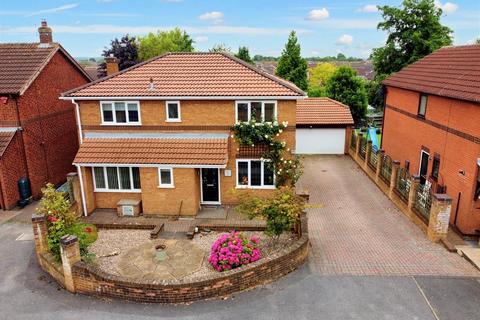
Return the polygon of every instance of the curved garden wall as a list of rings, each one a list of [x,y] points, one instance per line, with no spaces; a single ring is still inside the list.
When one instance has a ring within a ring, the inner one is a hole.
[[[102,296],[140,302],[173,303],[182,303],[211,298],[220,297],[274,281],[300,267],[308,259],[308,231],[306,215],[303,215],[295,230],[301,236],[290,245],[253,263],[231,270],[217,273],[192,281],[173,280],[163,281],[133,281],[128,278],[104,272],[94,265],[80,261],[77,237],[67,236],[62,239],[61,249],[63,273],[53,271],[58,271],[58,263],[51,259],[43,259],[38,256],[50,255],[46,248],[46,226],[45,218],[36,216],[32,218],[37,255],[42,268],[52,276],[69,291],[98,296]],[[59,274],[63,275],[64,279],[59,279]]]

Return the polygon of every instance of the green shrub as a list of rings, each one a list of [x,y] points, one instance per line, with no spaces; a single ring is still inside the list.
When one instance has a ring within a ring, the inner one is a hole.
[[[305,207],[304,199],[296,195],[294,189],[289,187],[282,187],[274,192],[273,196],[269,198],[262,198],[249,193],[244,193],[239,195],[239,204],[235,207],[236,211],[245,214],[250,218],[261,217],[266,220],[266,233],[271,236],[280,236],[283,232],[291,230]]]
[[[46,216],[47,221],[48,237],[47,239],[50,252],[55,256],[57,260],[60,260],[60,240],[63,235],[73,235],[77,236],[79,242],[80,250],[82,257],[88,254],[87,247],[97,240],[97,228],[93,225],[79,222],[74,213],[70,209],[70,202],[64,198],[63,192],[57,192],[52,184],[48,184],[42,191],[43,195],[37,212]]]

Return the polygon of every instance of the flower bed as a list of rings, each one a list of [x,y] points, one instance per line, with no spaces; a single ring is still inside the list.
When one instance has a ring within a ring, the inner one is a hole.
[[[208,260],[215,270],[220,271],[230,270],[234,268],[254,262],[260,259],[261,253],[259,247],[260,239],[256,236],[248,237],[242,233],[231,231],[233,232],[223,234],[216,240],[212,246],[210,256]]]

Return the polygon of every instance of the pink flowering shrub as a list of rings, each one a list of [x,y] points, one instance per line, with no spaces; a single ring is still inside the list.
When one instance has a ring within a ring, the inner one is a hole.
[[[230,270],[237,267],[259,260],[261,257],[261,253],[259,247],[259,238],[253,235],[250,239],[242,233],[231,231],[230,233],[222,234],[214,243],[211,248],[210,256],[208,260],[213,267],[218,271]]]

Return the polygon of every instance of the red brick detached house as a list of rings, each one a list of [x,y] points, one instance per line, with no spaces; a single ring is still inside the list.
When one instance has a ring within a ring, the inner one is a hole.
[[[385,108],[382,147],[392,158],[401,161],[402,166],[409,166],[410,173],[420,175],[421,183],[431,184],[433,192],[446,192],[452,199],[452,209],[449,223],[455,226],[464,234],[480,234],[480,95],[480,45],[469,46],[445,47],[435,52],[386,79],[383,83],[387,90]]]
[[[78,137],[76,129],[75,111],[71,103],[59,100],[60,93],[91,81],[88,75],[58,43],[53,43],[51,30],[44,21],[39,29],[40,43],[8,43],[0,44],[0,208],[5,209],[14,208],[19,198],[17,182],[22,177],[27,177],[30,181],[33,195],[37,197],[46,182],[57,184],[65,180],[67,173],[73,170],[72,163],[78,147]]]

